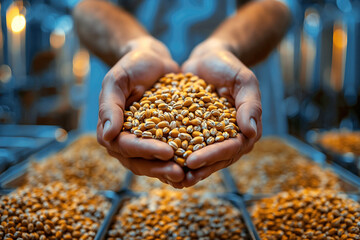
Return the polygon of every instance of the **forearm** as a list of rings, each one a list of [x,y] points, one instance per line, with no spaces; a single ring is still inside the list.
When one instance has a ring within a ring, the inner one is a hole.
[[[291,20],[291,15],[289,9],[281,2],[273,0],[260,1],[250,2],[236,12],[235,16],[228,19],[222,24],[218,28],[210,37],[210,39],[215,39],[225,43],[230,50],[244,63],[249,66],[257,63],[264,59],[280,41],[290,24]]]
[[[149,35],[144,28],[129,14],[120,8],[108,2],[100,0],[85,0],[77,5],[73,12],[76,28],[81,42],[96,55],[112,67],[127,51],[127,43],[133,39]]]

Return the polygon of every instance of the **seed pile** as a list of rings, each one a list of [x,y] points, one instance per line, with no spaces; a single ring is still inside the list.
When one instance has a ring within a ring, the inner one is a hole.
[[[319,143],[323,145],[324,148],[328,149],[341,154],[352,153],[357,156],[360,156],[360,132],[328,132],[321,134],[319,141]]]
[[[360,204],[342,195],[330,190],[315,190],[303,189],[305,190],[284,192],[272,198],[263,200],[256,204],[253,213],[253,217],[255,225],[259,232],[261,239],[273,240],[284,239],[291,239],[295,240],[306,239],[331,239],[335,240],[340,239],[360,239]]]
[[[273,193],[290,190],[295,190],[305,188],[314,188],[333,189],[338,190],[342,187],[338,178],[331,170],[321,168],[320,166],[298,153],[295,149],[286,144],[280,139],[273,137],[264,138],[256,143],[254,149],[230,167],[232,173],[240,191],[244,193],[256,194],[261,193]]]
[[[122,166],[117,159],[111,157],[103,147],[98,144],[95,136],[89,135],[82,136],[62,151],[49,157],[49,158],[39,162],[34,162],[30,165],[28,175],[28,183],[34,186],[38,185],[39,183],[46,184],[55,181],[60,181],[64,182],[75,183],[80,186],[86,186],[101,190],[116,190],[121,186],[126,170]]]
[[[26,240],[33,239],[80,239],[82,240],[94,238],[103,218],[109,207],[109,203],[102,197],[98,195],[88,188],[84,187],[79,187],[73,184],[64,184],[59,182],[55,182],[50,184],[37,187],[32,187],[28,186],[19,189],[14,192],[0,198],[0,215],[1,219],[0,232],[0,239],[22,239]]]
[[[216,172],[207,178],[199,182],[195,185],[189,188],[182,189],[181,191],[188,191],[189,193],[194,192],[205,192],[220,193],[224,193],[225,189],[222,183],[222,179],[221,178],[220,173]],[[141,192],[145,192],[156,188],[172,190],[174,190],[175,189],[171,186],[163,183],[159,180],[155,178],[151,178],[144,176],[137,176],[134,181],[131,188],[135,191]]]
[[[180,166],[185,166],[187,157],[193,152],[213,143],[220,142],[231,137],[235,137],[239,130],[236,124],[236,109],[223,97],[219,98],[212,85],[207,85],[204,80],[189,73],[186,74],[168,74],[157,82],[151,90],[145,92],[143,98],[138,102],[134,102],[130,107],[129,111],[125,111],[125,117],[124,130],[128,130],[132,133],[139,137],[157,139],[167,143],[174,149],[175,153],[174,159]]]
[[[107,240],[124,239],[165,239],[163,240],[183,239],[187,240],[194,239],[249,239],[246,232],[245,227],[240,218],[240,212],[233,207],[226,201],[204,195],[188,194],[184,192],[178,191],[161,190],[157,189],[150,192],[148,196],[144,195],[137,199],[132,200],[124,206],[122,211],[117,215],[114,223],[108,233]]]

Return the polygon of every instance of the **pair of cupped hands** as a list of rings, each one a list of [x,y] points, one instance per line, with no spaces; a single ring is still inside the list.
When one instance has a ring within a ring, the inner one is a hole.
[[[189,187],[204,179],[220,169],[227,167],[236,161],[244,154],[250,151],[255,143],[261,136],[262,131],[261,114],[262,113],[259,86],[258,82],[255,76],[231,51],[228,45],[217,39],[208,39],[196,47],[192,52],[188,60],[180,67],[172,58],[166,46],[156,39],[146,36],[129,41],[125,49],[123,56],[111,69],[104,78],[99,99],[99,118],[97,128],[97,136],[99,143],[106,147],[110,155],[116,158],[127,168],[137,175],[144,175],[156,178],[177,188]],[[190,72],[197,75],[208,83],[215,86],[219,95],[228,99],[238,109],[236,118],[240,131],[237,137],[218,143],[210,145],[191,154],[186,161],[188,169],[185,173],[183,168],[171,160],[174,156],[174,151],[168,144],[158,140],[137,138],[134,134],[122,131],[124,120],[124,111],[135,101],[139,101],[146,90],[150,88],[163,75],[174,72]]]

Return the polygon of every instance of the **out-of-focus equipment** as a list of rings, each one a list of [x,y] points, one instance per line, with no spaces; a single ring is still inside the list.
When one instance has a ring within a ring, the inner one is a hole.
[[[2,31],[0,33],[0,123],[47,124],[55,124],[69,130],[77,127],[86,92],[85,87],[87,77],[90,70],[89,53],[81,47],[75,35],[74,24],[70,14],[71,10],[79,0],[34,0],[24,1],[3,0],[0,6]],[[360,25],[360,2],[353,0],[288,0],[289,5],[295,9],[294,21],[292,27],[280,46],[281,61],[285,82],[285,106],[289,124],[290,133],[303,137],[309,129],[316,128],[346,127],[350,129],[358,129],[360,116],[360,67]]]
[[[297,3],[297,15],[294,20],[294,25],[280,47],[285,81],[287,114],[289,120],[290,132],[303,137],[307,130],[314,128],[322,128],[345,127],[351,129],[359,129],[360,109],[360,60],[360,2],[349,0],[324,0],[310,1],[304,0],[302,1],[291,1],[291,5]]]
[[[85,91],[84,86],[89,70],[89,53],[80,46],[75,34],[73,21],[70,12],[73,7],[78,1],[71,0],[61,1],[52,0],[48,1],[14,1],[6,0],[1,2],[1,24],[2,30],[0,34],[0,123],[43,124],[50,124],[59,125],[68,130],[77,128],[80,110],[84,99]]]

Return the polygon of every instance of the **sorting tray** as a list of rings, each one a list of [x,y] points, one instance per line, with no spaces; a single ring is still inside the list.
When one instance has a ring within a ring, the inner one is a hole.
[[[36,161],[40,161],[59,151],[65,147],[71,142],[73,142],[78,133],[75,131],[69,133],[66,141],[62,142],[56,142],[43,148],[37,152],[29,156],[24,160],[14,165],[1,174],[0,175],[0,188],[15,188],[19,186],[24,182],[26,177],[27,169],[31,161],[35,160]]]
[[[95,238],[95,240],[100,240],[105,239],[106,236],[109,228],[111,227],[112,221],[115,216],[123,205],[124,205],[125,201],[129,200],[131,197],[135,197],[134,193],[126,189],[121,190],[123,191],[116,192],[112,192],[111,194],[112,196],[111,207],[108,213],[104,219],[99,229]]]
[[[34,154],[17,164],[11,167],[1,174],[0,175],[0,189],[11,189],[16,188],[22,185],[26,180],[29,165],[33,161],[37,162],[46,161],[46,159],[52,155],[57,153],[64,149],[83,135],[88,135],[93,133],[84,133],[75,129],[74,131],[69,132],[68,136],[66,140],[62,142],[56,142],[46,147]],[[118,187],[119,191],[124,186],[129,186],[132,176],[131,172],[127,171],[123,179],[121,186]]]
[[[112,205],[110,210],[104,220],[97,233],[95,240],[101,240],[105,238],[114,218],[121,210],[124,206],[127,201],[140,196],[140,195],[145,193],[134,192],[128,189],[125,189],[116,193],[112,193]],[[249,235],[250,239],[255,240],[261,240],[260,239],[252,222],[251,218],[244,201],[239,195],[232,193],[226,193],[224,194],[214,194],[214,198],[219,198],[229,202],[239,211],[241,215],[241,219],[244,224]]]
[[[111,213],[115,211],[114,207],[118,208],[118,204],[122,202],[123,197],[126,196],[123,194],[127,191],[123,189],[118,192],[108,191],[99,191],[97,195],[101,195],[105,197],[107,201],[109,201],[111,205],[108,211],[106,216],[105,216],[95,237],[95,239],[104,239],[106,232],[104,234],[104,230],[110,223],[105,222],[108,221],[110,214]],[[15,190],[15,188],[9,189],[11,188],[5,189],[0,188],[0,197],[8,194]],[[129,176],[127,176],[128,180]],[[99,234],[101,233],[102,235]]]
[[[24,125],[12,125],[4,124],[0,126],[0,173],[1,173],[11,166],[19,163],[27,158],[27,157],[41,149],[55,142],[55,134],[59,127],[55,126]]]
[[[251,229],[253,233],[254,237],[251,239],[261,240],[259,232],[257,230],[252,218],[251,213],[253,210],[252,208],[254,207],[256,203],[264,199],[274,197],[272,196],[278,195],[276,193],[272,194],[268,194],[253,196],[247,195],[249,196],[242,196],[240,193],[239,195],[242,200],[242,204],[244,204],[243,208],[247,209],[243,212],[246,212],[248,215],[249,220],[250,218],[251,224]],[[345,193],[347,197],[357,202],[360,202],[360,194],[356,193]]]
[[[255,202],[265,197],[271,196],[274,194],[261,194],[253,195],[240,193],[235,183],[234,178],[228,169],[221,170],[221,178],[226,192],[215,196],[222,198],[228,201],[241,212],[242,220],[252,240],[260,240],[259,236],[251,219],[248,207]],[[350,191],[346,192],[353,197],[359,199],[358,194],[360,187],[360,179],[356,176],[345,169],[336,164],[326,162],[326,156],[322,153],[314,149],[308,145],[291,136],[286,135],[279,137],[286,143],[297,150],[306,157],[323,167],[332,169],[335,174],[343,181],[351,187]],[[134,192],[131,188],[134,181],[135,177],[132,173],[128,171],[118,192],[110,191],[101,191],[111,202],[111,207],[108,213],[105,217],[99,229],[95,238],[96,240],[104,239],[111,224],[114,217],[124,205],[125,201],[138,196],[139,192]],[[17,188],[19,184],[26,174],[29,159],[10,169],[0,176],[0,180],[1,186],[0,191],[0,195],[5,194],[11,191],[10,187]],[[34,155],[39,161],[59,151],[82,135],[78,132],[71,132],[67,141],[55,144],[41,151]]]
[[[321,151],[326,154],[331,161],[345,168],[351,172],[357,175],[360,175],[360,156],[357,156],[351,153],[343,154],[333,151],[330,149],[325,147],[321,144],[319,142],[320,135],[327,132],[342,132],[339,129],[333,130],[315,129],[317,130],[312,130],[306,133],[306,140],[308,143]]]
[[[99,191],[99,194],[104,196],[107,200],[111,202],[111,206],[100,226],[95,237],[95,240],[100,240],[105,239],[107,233],[111,226],[113,220],[116,215],[122,208],[127,201],[140,196],[141,192],[134,192],[127,188],[130,185],[134,175],[130,173],[127,176],[122,189],[116,192],[112,191]],[[233,205],[240,212],[242,220],[249,235],[250,239],[255,240],[260,240],[260,239],[253,224],[249,213],[246,206],[245,202],[241,196],[237,194],[231,193],[217,194],[213,193],[214,197],[223,199],[227,201]],[[8,194],[15,189],[0,189],[0,195]]]
[[[30,161],[44,161],[50,156],[60,151],[69,145],[84,134],[79,131],[73,131],[68,134],[67,140],[63,142],[57,142],[54,144],[50,145],[36,153],[32,155],[23,161],[13,166],[0,175],[0,196],[10,193],[23,184],[26,178],[27,171]],[[130,186],[133,178],[133,174],[127,170],[118,192],[110,191],[99,191],[99,194],[104,196],[107,200],[111,202],[111,206],[107,215],[109,215],[109,213],[114,211],[114,207],[118,207],[118,202],[122,202],[122,199],[127,191],[126,189]],[[107,216],[106,216],[101,224],[98,232],[94,239],[105,239],[98,234],[105,231],[101,229],[104,229],[109,223],[106,222]]]
[[[302,155],[317,164],[322,168],[331,170],[338,178],[340,182],[340,186],[342,187],[343,191],[350,194],[354,193],[358,193],[360,189],[360,178],[352,173],[346,169],[333,162],[328,163],[326,160],[327,159],[325,155],[303,142],[292,136],[288,135],[282,135],[280,136],[267,136],[278,138],[291,147],[298,151]],[[241,194],[245,200],[251,199],[255,198],[256,199],[268,196],[274,193],[264,194],[253,194],[255,195],[240,192],[238,188],[235,180],[231,173],[228,169],[223,169],[223,178],[227,187],[230,192],[234,193]]]

